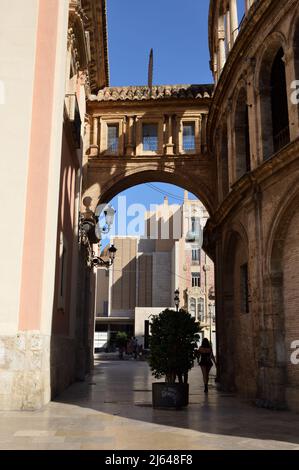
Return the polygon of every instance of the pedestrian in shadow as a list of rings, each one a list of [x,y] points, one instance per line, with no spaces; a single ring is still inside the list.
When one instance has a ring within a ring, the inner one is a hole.
[[[133,337],[132,341],[133,343],[133,356],[135,360],[137,359],[138,355],[138,341],[136,337]]]
[[[202,343],[198,350],[198,353],[200,357],[199,364],[201,368],[203,377],[204,385],[205,387],[203,392],[208,393],[208,390],[209,374],[214,362],[215,368],[216,366],[216,362],[211,345],[208,339],[207,338],[203,338]]]

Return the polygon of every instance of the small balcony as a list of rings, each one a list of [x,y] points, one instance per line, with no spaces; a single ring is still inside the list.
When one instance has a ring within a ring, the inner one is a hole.
[[[278,132],[273,136],[274,144],[274,152],[276,153],[278,152],[284,147],[290,143],[290,130],[289,126],[286,126],[285,128]]]

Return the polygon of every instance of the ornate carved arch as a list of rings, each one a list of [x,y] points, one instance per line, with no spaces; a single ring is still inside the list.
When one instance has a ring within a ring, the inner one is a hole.
[[[273,65],[277,74],[277,64],[281,64],[275,59],[282,48],[284,55],[287,49],[287,41],[284,35],[280,32],[274,32],[268,36],[260,48],[257,54],[256,72],[254,78],[254,85],[257,98],[257,112],[259,116],[259,131],[260,139],[259,143],[260,149],[261,161],[269,158],[289,141],[289,130],[287,124],[277,128],[277,122],[285,121],[289,121],[288,112],[288,105],[287,90],[281,90],[280,94],[274,94],[272,81],[273,77]],[[273,121],[273,112],[277,113],[278,103],[279,98],[281,102],[279,105],[283,104],[282,109],[286,111],[281,115],[282,119],[276,117]],[[285,77],[279,76],[280,82],[275,81],[276,86],[281,86],[282,80],[285,82]],[[272,97],[276,97],[274,101]]]
[[[226,260],[226,256],[227,256],[229,251],[228,249],[231,243],[232,236],[233,237],[239,237],[243,245],[246,249],[247,255],[248,257],[248,248],[249,242],[247,232],[243,224],[240,221],[236,222],[236,221],[230,226],[230,230],[225,233],[225,236],[223,242],[223,250],[224,260]]]
[[[269,35],[260,47],[257,52],[257,57],[255,71],[254,79],[254,83],[255,89],[258,95],[260,94],[262,82],[261,84],[261,74],[269,72],[276,54],[281,47],[285,51],[287,48],[287,40],[284,34],[280,32],[276,31]]]
[[[297,7],[294,14],[293,15],[291,20],[290,23],[289,33],[287,39],[287,43],[290,49],[291,48],[294,46],[296,30],[297,30],[299,23],[299,7]]]

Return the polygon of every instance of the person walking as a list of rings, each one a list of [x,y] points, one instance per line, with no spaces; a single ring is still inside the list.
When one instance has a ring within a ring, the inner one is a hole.
[[[133,353],[133,340],[134,339],[130,338],[127,343],[127,346],[126,351],[128,356],[132,357]]]
[[[137,359],[138,353],[138,341],[136,337],[134,336],[132,340],[133,348],[133,355],[135,360]]]
[[[203,377],[204,385],[205,387],[203,392],[208,393],[208,390],[209,374],[214,362],[215,368],[216,366],[216,362],[211,345],[208,339],[207,338],[203,338],[202,343],[198,350],[199,358],[199,364],[201,368]]]

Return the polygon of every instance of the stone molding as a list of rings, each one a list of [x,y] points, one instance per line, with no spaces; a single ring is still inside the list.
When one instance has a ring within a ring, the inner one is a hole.
[[[107,26],[107,13],[106,0],[97,0],[97,3],[93,0],[81,0],[82,6],[84,13],[84,25],[89,34],[91,57],[92,58],[88,66],[91,92],[97,92],[99,89],[109,85],[109,70],[108,49]]]
[[[208,221],[208,225],[211,227],[219,226],[240,203],[244,200],[246,195],[251,191],[253,192],[252,196],[256,198],[256,188],[261,186],[266,180],[273,178],[274,174],[282,171],[298,159],[299,143],[299,137],[296,141],[292,142],[272,157],[264,162],[250,173],[245,175],[234,183],[230,192],[226,198],[213,215],[213,220]]]

